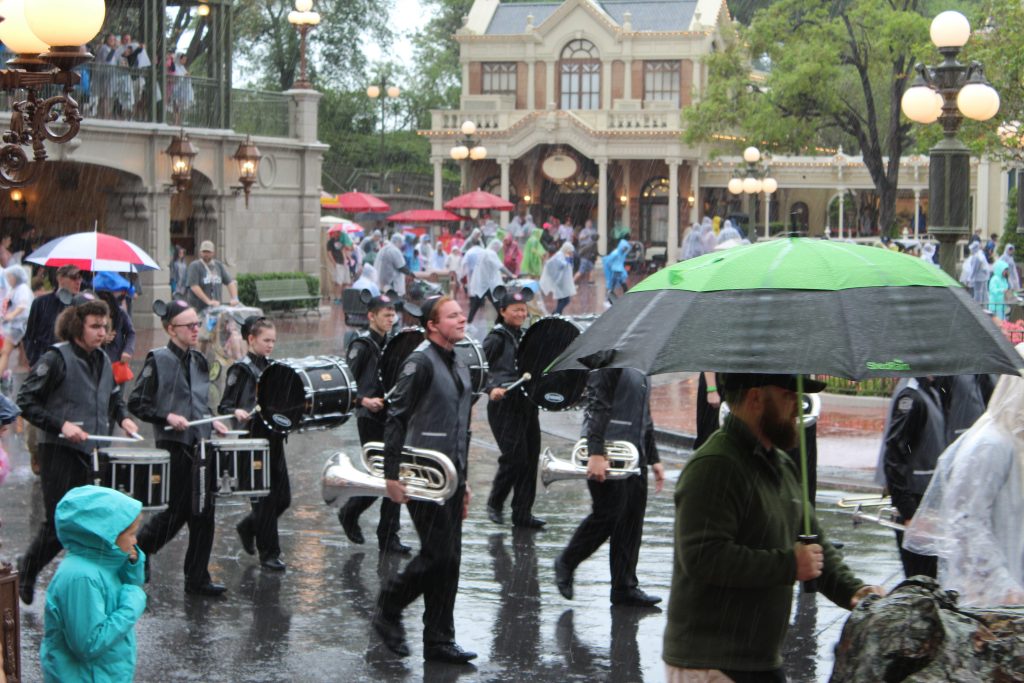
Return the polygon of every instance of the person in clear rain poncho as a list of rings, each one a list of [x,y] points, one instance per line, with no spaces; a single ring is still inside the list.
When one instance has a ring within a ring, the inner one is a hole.
[[[560,248],[559,252],[551,257],[544,265],[543,272],[539,282],[541,290],[544,294],[553,296],[556,300],[555,315],[560,315],[568,305],[571,299],[576,293],[572,269],[572,261],[574,249],[570,242],[566,242]]]
[[[468,322],[472,322],[478,310],[494,288],[503,283],[503,274],[511,278],[515,277],[502,263],[498,255],[502,247],[502,242],[494,238],[480,254],[470,277],[468,285],[468,291],[470,298],[470,307],[468,315]]]
[[[930,484],[916,513],[905,534],[905,545],[916,553],[938,556],[938,579],[944,588],[958,591],[961,605],[985,606],[1024,604],[1024,484],[1024,377],[1002,376],[997,384],[986,411],[971,428],[945,450],[938,462]],[[1016,350],[1024,356],[1024,345],[1018,345]]]
[[[1006,262],[1008,267],[1007,271],[1008,279],[1009,289],[1014,292],[1021,289],[1020,276],[1015,260],[1015,246],[1011,242],[1005,245],[1003,253],[999,260]]]

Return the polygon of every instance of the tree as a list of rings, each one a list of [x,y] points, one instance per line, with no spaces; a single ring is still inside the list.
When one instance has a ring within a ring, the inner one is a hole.
[[[392,0],[318,0],[314,8],[320,14],[321,23],[308,34],[308,54],[312,80],[328,87],[354,86],[363,83],[366,63],[362,45],[366,36],[386,46],[393,38],[387,24]],[[233,15],[236,52],[252,67],[257,84],[273,89],[288,90],[295,80],[299,62],[299,38],[297,30],[287,21],[287,16],[294,8],[292,0],[238,0],[234,5]]]
[[[842,144],[847,152],[861,155],[872,180],[878,200],[878,224],[884,231],[893,228],[900,161],[904,151],[914,144],[912,124],[901,117],[900,102],[915,63],[935,53],[928,40],[930,2],[920,0],[779,0],[756,12],[749,28],[740,30],[737,42],[709,58],[709,85],[705,98],[686,114],[689,142],[711,141],[718,134],[740,131],[745,138],[778,153],[799,153],[823,145]],[[753,80],[748,65],[758,58],[771,64],[763,79]]]
[[[461,91],[461,67],[459,61],[459,46],[454,36],[463,23],[463,17],[467,15],[472,5],[472,0],[423,0],[424,10],[432,12],[433,16],[413,37],[415,68],[410,77],[406,103],[411,125],[420,129],[430,128],[430,109],[458,108]]]

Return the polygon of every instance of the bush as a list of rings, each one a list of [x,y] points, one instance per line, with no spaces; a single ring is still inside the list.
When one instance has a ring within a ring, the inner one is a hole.
[[[311,299],[320,299],[320,289],[319,278],[302,272],[280,272],[278,273],[240,274],[236,277],[239,299],[243,305],[262,308],[265,312],[273,310],[289,310],[297,308],[305,308],[309,305],[307,301],[299,302],[283,302],[259,303],[255,283],[260,280],[305,279]]]
[[[816,378],[825,382],[827,386],[825,390],[831,393],[849,395],[891,397],[899,378],[872,378],[858,382],[843,378],[821,375],[817,375]]]

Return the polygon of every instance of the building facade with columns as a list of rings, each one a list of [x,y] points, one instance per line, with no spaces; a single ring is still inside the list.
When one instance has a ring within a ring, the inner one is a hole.
[[[682,141],[683,110],[698,100],[708,77],[703,59],[724,44],[720,27],[731,20],[724,0],[565,0],[561,2],[502,3],[498,0],[476,0],[457,34],[462,70],[462,95],[459,109],[433,111],[431,130],[421,132],[431,140],[435,209],[442,206],[441,170],[452,148],[464,141],[460,127],[466,120],[476,123],[475,141],[487,149],[485,160],[463,162],[463,190],[482,188],[516,203],[520,213],[530,212],[538,225],[552,216],[579,224],[591,218],[599,230],[603,253],[607,236],[617,224],[629,227],[633,239],[665,250],[669,262],[675,262],[684,228],[706,215],[733,216],[763,236],[766,223],[775,231],[792,229],[850,237],[878,231],[856,208],[856,194],[874,189],[862,159],[837,152],[805,157],[777,157],[766,160],[767,169],[780,187],[773,195],[735,196],[726,191],[728,181],[746,166],[740,157],[714,157],[726,144],[688,145]],[[1005,215],[1006,175],[997,164],[975,160],[971,172],[972,225],[997,233]],[[910,231],[926,228],[928,157],[902,158],[897,212]]]

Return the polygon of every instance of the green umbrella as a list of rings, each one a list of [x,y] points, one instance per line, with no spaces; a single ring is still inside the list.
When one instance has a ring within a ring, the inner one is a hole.
[[[708,254],[662,269],[634,287],[579,336],[551,367],[552,371],[590,367],[633,367],[649,374],[682,371],[718,371],[740,373],[820,373],[857,380],[869,377],[992,373],[1017,374],[1024,362],[988,316],[955,281],[929,262],[889,250],[841,242],[803,238],[785,238]],[[806,480],[806,455],[802,429],[801,434],[801,467],[804,474],[805,534],[810,532]]]

